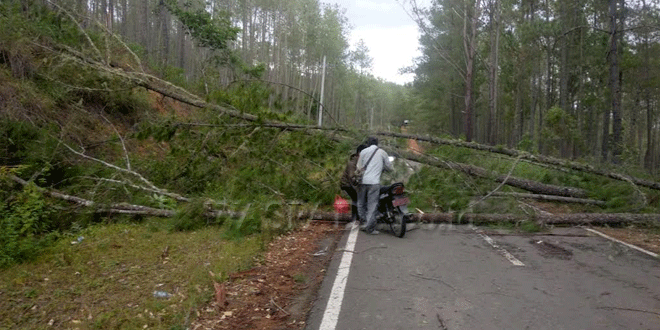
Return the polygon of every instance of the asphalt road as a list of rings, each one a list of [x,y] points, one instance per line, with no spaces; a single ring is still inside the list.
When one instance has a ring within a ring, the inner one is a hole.
[[[357,234],[354,253],[343,251],[350,231],[348,231],[334,256],[318,298],[307,321],[307,329],[320,329],[324,315],[332,315],[326,310],[343,254],[353,254],[336,322],[326,329],[629,329],[660,329],[660,260],[590,233],[580,228],[555,229],[550,235],[542,234],[524,236],[485,231],[469,226],[436,226],[432,228],[424,227],[408,232],[403,240],[384,233],[377,235]]]

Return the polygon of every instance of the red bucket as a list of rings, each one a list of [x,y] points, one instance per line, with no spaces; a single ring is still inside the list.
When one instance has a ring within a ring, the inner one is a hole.
[[[347,200],[342,198],[340,195],[336,195],[335,198],[334,204],[334,208],[336,213],[350,213],[350,204]]]

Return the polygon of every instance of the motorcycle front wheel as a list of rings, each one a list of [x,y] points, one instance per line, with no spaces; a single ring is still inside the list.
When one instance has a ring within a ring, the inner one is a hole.
[[[392,232],[397,237],[401,238],[405,235],[406,229],[406,217],[397,206],[392,214],[393,218],[389,224]]]

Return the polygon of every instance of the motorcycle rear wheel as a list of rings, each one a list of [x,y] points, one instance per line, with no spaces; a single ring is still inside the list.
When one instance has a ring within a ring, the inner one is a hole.
[[[400,238],[401,238],[405,235],[406,229],[406,216],[397,208],[396,208],[393,213],[393,217],[391,222],[389,223],[390,227],[391,230],[394,235]]]

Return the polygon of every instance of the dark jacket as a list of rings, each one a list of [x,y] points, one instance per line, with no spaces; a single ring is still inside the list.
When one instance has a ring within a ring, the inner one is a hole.
[[[355,172],[359,156],[360,155],[356,153],[352,155],[351,155],[343,174],[340,180],[340,187],[350,187],[357,188],[352,186],[351,181],[351,177],[354,172]]]

